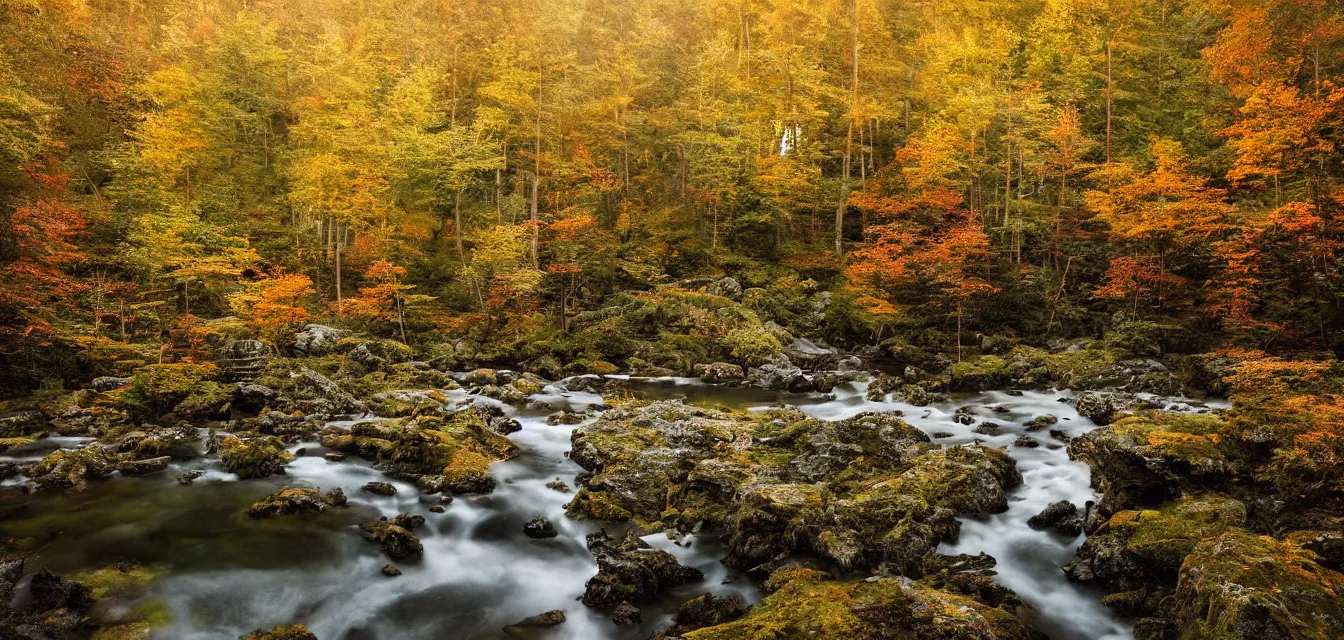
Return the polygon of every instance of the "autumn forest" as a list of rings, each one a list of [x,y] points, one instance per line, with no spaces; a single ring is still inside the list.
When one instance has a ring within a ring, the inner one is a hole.
[[[851,638],[1235,640],[1344,638],[1344,364],[1344,1],[1321,0],[0,0],[0,399],[0,637],[360,640],[453,637],[722,639]],[[89,520],[150,529],[88,545],[52,533],[89,527],[60,519],[76,493]],[[244,566],[286,571],[259,580],[309,593],[300,603],[228,585]],[[545,581],[473,583],[466,575],[497,563],[523,573],[534,553]],[[321,562],[349,567],[393,561],[335,592]],[[233,542],[212,561],[182,545],[222,529]],[[146,522],[135,503],[196,523],[202,531]],[[475,508],[508,526],[467,528]],[[313,549],[284,558],[275,545]],[[453,606],[427,595],[453,589]]]

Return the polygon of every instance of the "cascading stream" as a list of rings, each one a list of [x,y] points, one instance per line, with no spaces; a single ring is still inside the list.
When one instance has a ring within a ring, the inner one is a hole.
[[[165,570],[153,591],[172,619],[158,637],[192,640],[232,640],[253,629],[304,621],[322,640],[367,640],[512,637],[502,627],[553,608],[565,610],[568,621],[543,635],[548,638],[644,638],[668,625],[679,603],[707,591],[751,601],[761,597],[753,586],[721,565],[722,550],[712,535],[692,536],[677,544],[660,534],[645,539],[705,573],[705,582],[676,588],[660,601],[643,607],[643,624],[623,629],[577,601],[597,567],[583,540],[601,525],[564,517],[564,504],[573,496],[545,486],[558,478],[571,485],[580,468],[566,457],[574,425],[547,425],[549,411],[601,406],[602,397],[552,385],[530,399],[547,410],[520,410],[475,396],[475,401],[497,404],[523,425],[511,437],[521,454],[491,467],[498,489],[489,495],[459,497],[440,514],[427,511],[434,499],[420,496],[412,484],[391,480],[361,460],[328,461],[317,442],[298,443],[292,450],[305,449],[283,476],[241,482],[204,459],[174,464],[167,474],[92,484],[86,491],[36,495],[1,527],[5,535],[44,539],[37,562],[58,572],[70,572],[130,559]],[[1046,413],[1060,418],[1053,428],[1072,438],[1096,427],[1064,401],[1069,393],[988,393],[928,407],[865,400],[866,382],[837,387],[834,397],[784,395],[759,390],[708,386],[687,378],[631,382],[637,389],[653,397],[684,397],[747,409],[783,401],[818,419],[838,420],[869,411],[903,411],[906,420],[946,446],[980,441],[1010,450],[1025,482],[1011,493],[1008,511],[985,519],[964,519],[960,539],[942,546],[941,553],[987,553],[998,560],[998,579],[1036,609],[1039,627],[1055,640],[1121,640],[1132,637],[1128,625],[1099,603],[1099,594],[1068,582],[1060,569],[1082,541],[1027,527],[1026,520],[1054,501],[1068,500],[1079,506],[1094,498],[1087,466],[1069,460],[1061,440],[1045,431],[1026,433],[1023,424]],[[379,572],[388,559],[357,533],[356,523],[400,513],[423,514],[427,525],[417,531],[425,550],[421,562],[397,564],[404,574],[390,579]],[[249,504],[284,485],[340,488],[350,497],[350,508],[330,510],[316,517],[251,520],[241,513]],[[962,406],[1002,428],[998,435],[984,435],[953,419]],[[535,541],[522,534],[522,525],[539,514],[548,517],[560,535]],[[397,495],[383,497],[360,491],[365,483],[377,480],[397,486]],[[208,471],[192,486],[179,486],[173,478],[192,468]],[[1036,437],[1040,447],[1019,446],[1019,435]],[[451,403],[469,399],[463,391],[449,392]],[[58,446],[82,446],[87,441],[60,440]]]

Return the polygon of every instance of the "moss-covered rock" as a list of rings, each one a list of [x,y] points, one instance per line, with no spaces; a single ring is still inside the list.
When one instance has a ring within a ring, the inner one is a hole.
[[[1079,550],[1075,560],[1064,569],[1071,580],[1100,583],[1112,591],[1124,592],[1140,589],[1160,589],[1173,587],[1186,556],[1204,539],[1245,524],[1247,511],[1241,502],[1221,495],[1206,495],[1181,499],[1156,510],[1118,512],[1088,538]]]
[[[699,570],[681,565],[674,556],[664,551],[654,549],[633,534],[615,540],[604,531],[587,535],[587,546],[597,561],[600,572],[587,582],[582,600],[585,605],[598,608],[611,607],[628,602],[638,603],[652,600],[663,590],[683,584],[701,580],[705,577]]]
[[[284,473],[284,467],[295,458],[287,450],[282,440],[272,436],[263,436],[244,441],[235,437],[226,438],[220,445],[220,457],[222,466],[226,471],[237,474],[241,478],[258,478]]]
[[[213,364],[177,363],[149,365],[137,370],[132,379],[130,386],[118,393],[119,403],[133,413],[149,418],[155,418],[171,410],[200,387],[203,382],[211,380],[219,375],[219,368]]]
[[[227,418],[230,406],[237,394],[239,388],[235,385],[218,383],[213,381],[203,381],[194,387],[186,397],[174,407],[173,413],[182,418],[192,420],[207,420]]]
[[[779,638],[824,638],[836,640],[1033,640],[1044,638],[1019,619],[1012,611],[989,606],[969,597],[944,592],[919,583],[897,578],[885,578],[856,581],[838,581],[816,571],[793,570],[774,581],[776,590],[739,620],[685,633],[684,640],[775,640]]]
[[[1094,430],[1070,441],[1068,449],[1071,457],[1089,464],[1092,469],[1092,485],[1103,494],[1102,509],[1107,513],[1122,509],[1157,505],[1184,495],[1223,489],[1240,473],[1236,448],[1223,439],[1221,418],[1213,415],[1195,415],[1158,412],[1145,412],[1122,419],[1112,426]]]
[[[240,640],[318,640],[318,638],[308,630],[306,626],[301,625],[283,626],[278,626],[268,631],[262,630],[256,630],[240,638]]]
[[[709,523],[725,529],[731,564],[748,569],[766,566],[780,557],[798,553],[817,555],[843,569],[872,568],[886,563],[894,569],[918,572],[923,557],[958,529],[957,514],[1001,512],[1006,506],[1006,490],[1022,481],[1012,461],[1001,451],[976,447],[938,448],[928,437],[893,414],[866,414],[834,423],[810,419],[795,410],[743,414],[693,407],[676,401],[626,405],[609,411],[595,423],[574,431],[571,458],[593,474],[567,507],[570,516],[634,520],[647,530]]]
[[[33,467],[32,476],[40,489],[84,488],[89,480],[99,480],[107,477],[115,470],[116,458],[100,445],[94,444],[81,449],[60,449],[46,456]]]
[[[423,553],[423,548],[418,537],[402,524],[411,524],[408,522],[383,519],[360,524],[360,529],[369,539],[378,543],[385,554],[394,561],[405,562],[420,558]]]
[[[513,443],[490,427],[489,410],[470,407],[444,417],[426,416],[403,420],[355,424],[348,432],[334,431],[325,433],[322,442],[323,446],[371,460],[388,475],[412,481],[426,491],[448,491],[456,494],[489,492],[495,487],[488,468],[492,462],[513,457],[517,450]]]
[[[320,512],[329,507],[340,507],[346,505],[347,499],[341,489],[337,488],[325,494],[318,489],[299,487],[288,487],[269,495],[247,508],[247,515],[254,518],[273,518],[278,516]]]
[[[1291,542],[1282,542],[1239,529],[1231,529],[1221,535],[1204,539],[1194,549],[1181,567],[1179,582],[1175,590],[1174,617],[1182,640],[1262,640],[1270,638],[1290,638],[1304,640],[1326,640],[1344,637],[1344,609],[1338,596],[1344,589],[1344,575],[1319,565],[1315,554]]]

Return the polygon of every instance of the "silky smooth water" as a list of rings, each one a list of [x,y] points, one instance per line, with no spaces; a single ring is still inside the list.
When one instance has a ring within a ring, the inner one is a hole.
[[[553,410],[601,405],[602,397],[553,385],[531,399],[533,408],[520,410],[479,397],[473,400],[499,405],[523,426],[509,437],[519,446],[520,456],[491,466],[499,487],[491,495],[459,497],[440,514],[428,512],[436,497],[420,497],[412,484],[390,480],[361,460],[327,461],[316,441],[294,445],[305,452],[290,465],[286,476],[241,482],[206,459],[174,464],[167,474],[92,483],[87,490],[8,497],[0,535],[36,538],[40,547],[29,568],[48,567],[62,574],[132,559],[163,571],[150,596],[161,600],[173,618],[155,637],[189,640],[232,640],[253,629],[303,622],[322,640],[407,640],[457,638],[644,638],[668,625],[679,602],[706,592],[756,601],[757,589],[721,564],[722,548],[712,535],[691,536],[677,544],[659,534],[644,539],[706,573],[705,581],[675,589],[658,602],[643,606],[643,624],[624,629],[578,602],[586,580],[597,572],[583,538],[601,525],[566,519],[563,506],[572,496],[544,486],[558,477],[571,485],[579,467],[567,458],[573,425],[548,425],[544,417]],[[902,411],[908,421],[948,446],[977,440],[1010,450],[1025,481],[1010,493],[1008,512],[981,519],[965,519],[960,539],[939,549],[944,553],[988,553],[998,560],[999,581],[1017,592],[1034,608],[1039,627],[1054,640],[1120,640],[1132,637],[1128,625],[1099,603],[1099,594],[1066,581],[1060,569],[1082,541],[1028,528],[1025,521],[1050,503],[1065,498],[1080,506],[1094,498],[1087,466],[1069,460],[1062,444],[1043,431],[1032,434],[1043,445],[1035,449],[1013,446],[1025,420],[1048,413],[1061,418],[1053,427],[1076,437],[1096,426],[1073,410],[1068,393],[988,393],[928,407],[865,400],[866,382],[841,386],[832,396],[782,394],[758,390],[706,386],[690,379],[632,380],[632,389],[650,396],[749,408],[784,402],[820,419],[838,420],[867,411]],[[391,579],[379,573],[387,559],[358,533],[357,523],[402,512],[424,515],[427,525],[417,531],[425,548],[422,561],[396,564],[405,574]],[[318,514],[256,521],[242,514],[249,504],[284,485],[344,489],[351,507]],[[504,626],[551,609],[564,609],[569,621],[553,630],[507,635]],[[1004,428],[999,436],[982,436],[953,420],[953,411],[965,405]],[[560,533],[554,539],[532,540],[521,534],[523,523],[537,515],[547,515]],[[359,491],[372,480],[393,482],[400,493],[386,498]],[[190,487],[176,484],[175,476],[192,468],[208,471]],[[82,446],[86,440],[56,441],[59,446]],[[19,451],[11,459],[31,459],[35,452]],[[452,402],[468,399],[458,390],[449,394]]]

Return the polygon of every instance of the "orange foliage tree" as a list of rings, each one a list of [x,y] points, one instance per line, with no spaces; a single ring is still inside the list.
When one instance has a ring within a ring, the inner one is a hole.
[[[1221,235],[1227,230],[1236,208],[1224,201],[1224,192],[1207,186],[1204,180],[1188,173],[1180,144],[1158,138],[1151,149],[1156,163],[1153,170],[1142,173],[1127,165],[1108,165],[1092,175],[1093,180],[1108,186],[1086,193],[1087,206],[1110,227],[1110,240],[1123,253],[1111,261],[1102,285],[1093,291],[1098,298],[1131,299],[1133,308],[1137,313],[1141,299],[1148,297],[1159,310],[1184,282],[1178,271],[1200,243]]]
[[[405,268],[384,260],[378,260],[373,262],[364,275],[365,284],[359,288],[358,295],[346,299],[343,304],[343,312],[350,319],[363,322],[373,327],[395,321],[398,334],[404,343],[406,339],[405,326],[406,307],[434,299],[424,295],[406,295],[414,286],[401,283],[407,272]]]
[[[278,267],[275,272],[268,277],[244,284],[244,290],[234,294],[228,299],[234,312],[248,320],[264,335],[274,336],[305,322],[311,316],[304,302],[315,293],[312,280],[305,275],[286,272]]]

